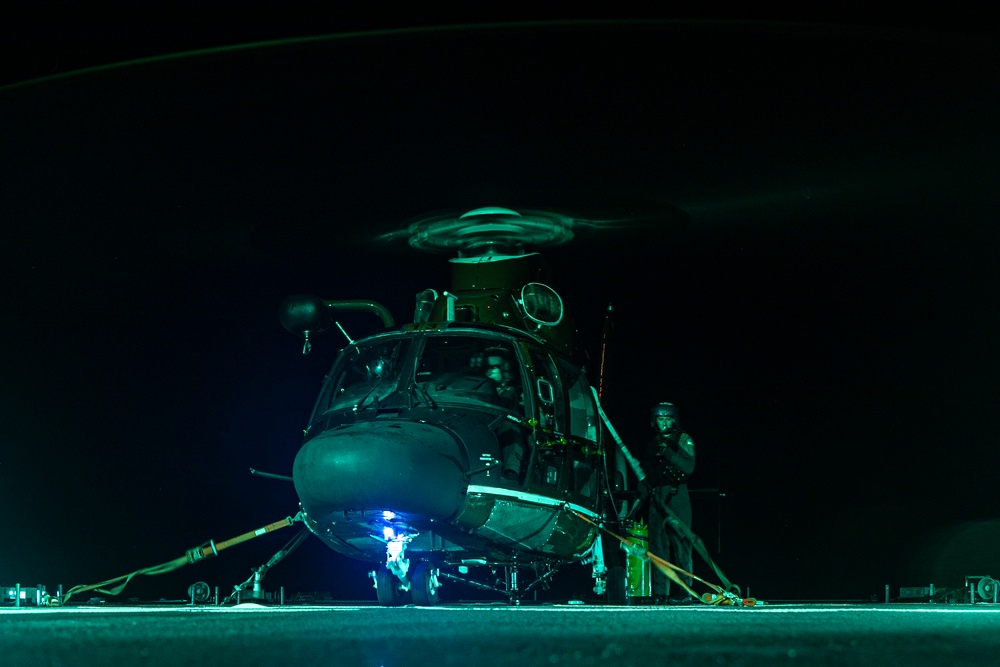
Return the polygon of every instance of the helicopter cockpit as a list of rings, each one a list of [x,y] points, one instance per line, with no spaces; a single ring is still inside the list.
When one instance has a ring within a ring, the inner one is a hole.
[[[307,437],[339,425],[374,416],[434,412],[470,415],[493,431],[503,452],[496,458],[504,464],[504,479],[590,497],[597,491],[591,481],[593,467],[591,459],[598,451],[599,419],[589,385],[579,367],[548,351],[495,331],[472,331],[461,328],[436,331],[399,331],[375,336],[348,346],[336,361],[316,405]],[[481,458],[491,452],[469,452],[470,459]]]
[[[418,361],[415,381],[419,388],[441,404],[486,404],[512,413],[520,418],[524,418],[523,395],[523,382],[515,346],[509,341],[473,336],[440,335],[427,337]]]
[[[339,359],[328,383],[328,392],[324,392],[317,407],[317,412],[324,413],[339,409],[363,410],[369,407],[380,409],[398,389],[403,362],[408,352],[410,340],[395,339],[387,341],[376,341],[349,347]]]
[[[513,342],[480,336],[458,335],[396,334],[389,337],[369,339],[347,347],[332,370],[324,392],[317,403],[315,417],[341,410],[358,412],[371,408],[377,411],[410,408],[419,403],[472,406],[509,410],[523,417],[523,382]]]

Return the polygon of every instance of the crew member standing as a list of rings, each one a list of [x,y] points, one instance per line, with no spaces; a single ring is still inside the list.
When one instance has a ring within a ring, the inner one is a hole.
[[[645,483],[649,496],[649,548],[652,553],[665,559],[688,572],[692,572],[692,543],[674,529],[661,510],[661,504],[670,510],[690,529],[692,515],[690,499],[686,482],[694,470],[695,460],[695,446],[689,435],[680,429],[678,410],[673,403],[663,402],[651,408],[651,425],[655,434],[648,445],[641,463],[646,475]],[[662,604],[672,600],[686,600],[689,596],[683,589],[670,596],[671,580],[655,566],[652,571],[652,590],[654,602]],[[681,577],[690,585],[690,577]]]

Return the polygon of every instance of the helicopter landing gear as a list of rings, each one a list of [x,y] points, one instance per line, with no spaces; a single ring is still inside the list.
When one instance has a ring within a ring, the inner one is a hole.
[[[442,585],[438,577],[439,571],[429,561],[422,561],[414,567],[411,578],[411,591],[413,603],[419,606],[434,606],[440,601],[438,590]]]
[[[513,606],[518,606],[520,603],[520,597],[518,587],[518,567],[515,561],[515,563],[505,568],[505,574],[506,586],[508,597],[508,602]]]
[[[606,586],[607,604],[621,606],[627,604],[627,592],[626,569],[622,566],[613,566],[608,569],[607,574]]]
[[[407,603],[407,599],[409,596],[409,591],[404,589],[404,586],[398,577],[390,571],[387,565],[383,564],[373,573],[378,603],[382,606],[399,606]]]

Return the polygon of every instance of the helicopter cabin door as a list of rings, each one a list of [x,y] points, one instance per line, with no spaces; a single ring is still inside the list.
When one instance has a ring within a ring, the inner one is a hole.
[[[530,481],[537,491],[550,495],[556,495],[582,507],[594,508],[598,502],[601,447],[599,440],[598,415],[589,386],[582,371],[568,361],[551,355],[541,350],[531,350],[530,355],[534,372],[535,438]]]

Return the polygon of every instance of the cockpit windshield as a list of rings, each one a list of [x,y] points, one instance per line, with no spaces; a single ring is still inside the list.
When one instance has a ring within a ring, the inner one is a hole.
[[[426,341],[417,364],[416,381],[418,387],[437,402],[479,403],[506,409],[513,412],[523,413],[523,381],[514,345],[507,341],[483,337],[457,336],[429,336]]]
[[[482,336],[456,335],[432,335],[428,336],[398,336],[361,342],[346,348],[335,364],[317,408],[317,414],[344,409],[358,410],[402,407],[417,402],[475,404],[503,409],[518,414],[524,414],[524,383],[516,349],[510,341]]]
[[[408,338],[395,338],[388,340],[379,340],[352,346],[345,350],[335,365],[328,384],[330,391],[324,393],[320,412],[347,408],[359,410],[369,407],[379,407],[399,387],[405,361],[412,341]]]

